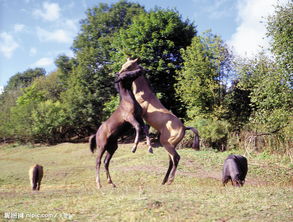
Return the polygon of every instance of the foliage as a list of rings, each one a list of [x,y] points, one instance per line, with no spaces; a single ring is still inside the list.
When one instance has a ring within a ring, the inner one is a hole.
[[[4,89],[4,92],[0,96],[0,142],[3,140],[9,140],[22,137],[21,135],[28,134],[25,132],[30,132],[30,127],[22,123],[29,121],[27,118],[28,116],[25,114],[29,107],[24,107],[17,110],[15,109],[17,99],[23,94],[23,88],[30,86],[33,81],[44,76],[45,74],[45,70],[41,68],[36,68],[34,69],[29,69],[21,73],[18,73],[11,77],[8,82]]]
[[[105,102],[103,110],[104,116],[103,115],[104,119],[104,120],[108,119],[112,113],[116,110],[119,104],[120,100],[120,99],[119,95],[115,95],[117,96],[112,96],[109,101]]]
[[[186,50],[181,50],[182,56],[184,60],[184,66],[182,70],[178,72],[176,88],[177,94],[185,104],[188,110],[187,115],[189,119],[192,119],[199,115],[204,116],[212,116],[221,117],[222,112],[218,112],[223,109],[222,105],[226,84],[225,79],[231,68],[231,56],[226,46],[219,36],[214,35],[210,32],[206,32],[201,36],[194,37],[190,46],[188,46]]]
[[[43,76],[47,73],[46,72],[43,68],[36,68],[34,69],[29,69],[21,73],[18,73],[12,76],[9,80],[7,84],[4,89],[4,91],[14,90],[20,88],[24,88],[28,86],[32,83],[35,78]]]
[[[62,101],[65,105],[71,128],[78,136],[85,136],[91,131],[96,130],[97,127],[105,117],[103,112],[104,104],[113,96],[115,91],[113,82],[114,76],[109,66],[112,60],[109,53],[113,50],[111,44],[113,40],[113,35],[121,28],[125,28],[131,23],[134,16],[144,11],[143,7],[137,4],[124,1],[120,1],[110,6],[106,4],[101,4],[97,7],[93,7],[86,12],[86,18],[81,21],[81,31],[76,38],[73,45],[73,49],[76,55],[73,65],[68,65],[68,59],[63,57],[59,58],[57,62],[62,70],[71,72],[68,79],[67,90],[62,95]]]
[[[240,87],[239,80],[234,80],[236,81],[233,81],[231,86],[228,90],[226,95],[224,99],[224,107],[226,107],[227,111],[224,115],[223,118],[227,120],[231,125],[233,130],[238,132],[242,129],[244,125],[248,123],[250,115],[251,115],[252,111],[250,95],[251,92],[250,89],[244,89]]]
[[[192,119],[194,120],[189,121],[187,125],[191,125],[197,128],[200,133],[201,145],[203,147],[208,147],[223,151],[226,150],[228,133],[229,133],[230,129],[230,125],[227,121],[223,120],[219,120],[214,118],[208,118],[196,117]]]
[[[282,66],[282,69],[290,75],[291,87],[293,86],[293,43],[292,39],[293,33],[293,2],[288,1],[288,3],[284,5],[278,5],[275,7],[275,11],[273,15],[268,18],[267,29],[267,36],[271,37],[272,41],[272,51],[277,58],[278,63]]]
[[[180,52],[181,48],[186,48],[191,42],[192,37],[196,34],[195,27],[187,20],[184,22],[178,12],[171,10],[156,9],[147,13],[143,13],[141,14],[133,20],[133,24],[126,29],[120,29],[115,38],[113,44],[115,48],[114,55],[116,62],[116,70],[118,70],[121,64],[125,62],[125,56],[139,57],[141,65],[148,70],[147,76],[156,94],[157,93],[161,93],[162,97],[162,102],[167,108],[172,110],[175,114],[179,114],[179,109],[182,108],[175,94],[174,84],[176,83],[176,70],[180,69],[183,61]]]
[[[182,18],[176,10],[156,8],[147,12],[140,4],[124,1],[120,1],[111,5],[101,4],[86,11],[85,17],[81,22],[81,29],[76,37],[72,46],[74,58],[63,55],[57,57],[55,61],[57,70],[47,75],[42,68],[30,69],[12,76],[0,97],[0,142],[5,141],[18,140],[24,142],[39,142],[54,143],[87,136],[112,114],[119,103],[119,98],[114,89],[114,72],[119,70],[127,56],[140,58],[141,65],[149,71],[145,73],[154,91],[164,105],[179,117],[183,117],[187,124],[198,128],[203,146],[224,150],[227,144],[246,149],[250,146],[257,150],[263,149],[269,152],[280,152],[292,157],[292,114],[293,110],[292,63],[292,3],[276,7],[274,14],[267,19],[267,34],[272,40],[271,51],[274,57],[269,58],[262,53],[251,59],[235,59],[223,40],[218,36],[209,31],[198,36],[194,24]]]
[[[251,91],[249,96],[251,101],[250,105],[252,108],[252,114],[250,117],[250,126],[256,131],[260,131],[270,133],[278,132],[287,125],[293,108],[293,92],[288,80],[288,76],[278,68],[278,65],[262,54],[258,57],[251,61],[247,61],[241,68],[239,71],[240,76],[240,84],[243,89]]]
[[[51,100],[47,100],[44,102],[40,102],[37,106],[32,112],[32,120],[33,124],[32,128],[32,132],[37,141],[45,142],[50,144],[62,141],[64,139],[64,135],[66,128],[66,115],[65,110],[63,106],[59,101],[55,102]]]

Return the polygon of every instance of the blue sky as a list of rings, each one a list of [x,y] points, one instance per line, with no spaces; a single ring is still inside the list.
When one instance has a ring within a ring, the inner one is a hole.
[[[97,5],[101,2],[112,4],[119,0],[5,0],[0,0],[0,91],[3,89],[10,77],[18,72],[22,72],[29,68],[41,67],[45,68],[48,73],[55,70],[54,61],[58,55],[64,54],[70,56],[74,56],[70,49],[74,38],[78,33],[80,28],[79,21],[85,17],[85,12],[87,8]],[[260,46],[267,47],[268,45],[265,35],[264,18],[273,12],[273,6],[278,2],[283,3],[289,0],[133,0],[144,6],[148,10],[157,6],[163,8],[176,8],[184,19],[188,19],[194,22],[199,32],[209,29],[223,38],[233,50],[238,55],[249,57],[255,54],[260,48]]]

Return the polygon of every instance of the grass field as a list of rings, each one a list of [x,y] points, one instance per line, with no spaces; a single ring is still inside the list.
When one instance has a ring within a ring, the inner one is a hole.
[[[107,184],[104,170],[102,166],[101,178],[103,187],[99,191],[95,186],[95,155],[91,154],[87,144],[71,144],[67,143],[49,147],[7,146],[0,146],[0,221],[11,221],[11,217],[18,221],[33,221],[37,220],[60,221],[185,221],[293,221],[293,165],[286,158],[262,154],[248,156],[249,168],[247,179],[243,188],[234,188],[230,184],[225,187],[221,186],[221,172],[223,161],[230,152],[196,151],[189,149],[178,149],[181,159],[174,183],[162,186],[161,182],[167,169],[168,157],[163,148],[154,149],[154,154],[149,154],[146,147],[141,143],[136,153],[131,153],[131,145],[120,145],[111,162],[110,169],[113,181],[118,187],[114,188]],[[31,192],[28,177],[28,168],[36,162],[44,166],[45,173],[40,192]],[[235,150],[234,153],[244,154]]]

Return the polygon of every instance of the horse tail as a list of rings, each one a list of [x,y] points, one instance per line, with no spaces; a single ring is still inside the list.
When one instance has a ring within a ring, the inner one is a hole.
[[[97,147],[95,146],[97,146],[96,141],[96,134],[92,135],[91,135],[89,139],[90,147],[91,152],[94,153],[94,152]]]
[[[192,147],[193,148],[197,150],[199,150],[200,146],[199,141],[200,143],[199,139],[199,135],[198,130],[192,127],[185,127],[185,130],[190,130],[195,134],[193,142]]]

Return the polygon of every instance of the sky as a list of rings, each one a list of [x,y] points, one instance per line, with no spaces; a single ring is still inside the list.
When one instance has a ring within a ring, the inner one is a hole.
[[[80,30],[80,20],[85,18],[85,13],[87,9],[96,6],[101,2],[111,4],[119,0],[0,0],[0,93],[7,83],[10,77],[29,68],[43,67],[48,74],[56,69],[54,61],[59,55],[75,56],[70,48],[71,48],[74,39]],[[239,55],[243,57],[251,57],[257,53],[263,47],[268,48],[268,40],[265,36],[266,31],[265,26],[266,17],[273,13],[274,9],[273,5],[286,3],[290,0],[128,0],[140,4],[148,10],[158,7],[164,8],[175,9],[181,14],[183,19],[188,19],[196,26],[199,33],[211,29],[213,33],[220,35],[233,51],[235,55]]]

